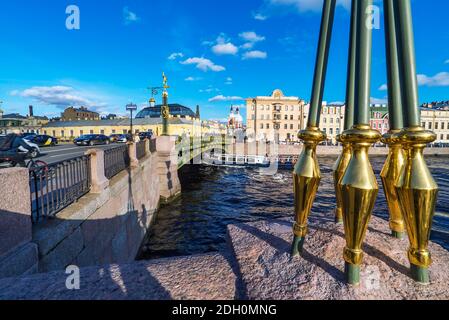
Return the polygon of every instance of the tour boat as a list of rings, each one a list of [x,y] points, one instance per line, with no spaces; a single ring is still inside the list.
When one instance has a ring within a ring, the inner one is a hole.
[[[263,156],[251,155],[241,155],[219,154],[205,154],[203,157],[203,163],[209,165],[222,166],[220,165],[229,166],[252,167],[267,167],[270,165],[270,161],[267,157]]]

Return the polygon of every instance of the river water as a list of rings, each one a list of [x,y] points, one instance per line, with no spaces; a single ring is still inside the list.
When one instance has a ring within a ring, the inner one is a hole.
[[[147,259],[212,252],[219,250],[226,245],[226,225],[235,223],[284,217],[293,217],[294,200],[291,170],[284,170],[269,176],[261,175],[257,169],[249,169],[230,167],[217,167],[186,165],[180,172],[182,187],[182,196],[172,203],[160,210],[143,246],[141,259]],[[445,157],[427,157],[428,164],[440,187],[432,235],[432,239],[449,250],[449,159]],[[336,201],[332,177],[332,167],[337,159],[332,157],[320,158],[319,161],[322,174],[322,180],[313,209],[312,214],[321,213],[333,216]],[[379,179],[380,190],[374,212],[375,215],[388,219],[387,205]],[[372,157],[371,162],[378,178],[384,161],[385,157]]]

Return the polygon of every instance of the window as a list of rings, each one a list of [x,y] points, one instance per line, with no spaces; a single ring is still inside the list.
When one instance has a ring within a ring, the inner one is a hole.
[[[287,129],[288,127],[288,125],[286,124],[284,124],[284,129]]]
[[[323,130],[324,134],[327,134],[327,131],[325,127]]]
[[[329,130],[329,134],[332,135],[333,135],[333,130],[331,127]]]
[[[326,114],[328,113],[328,110],[326,106],[323,110],[323,113]]]
[[[286,120],[288,120],[288,115],[285,115],[284,118]]]
[[[292,114],[290,117],[290,120],[294,120],[294,116]]]
[[[294,105],[290,106],[290,110],[293,111],[294,111],[294,106],[292,106]]]
[[[61,130],[61,137],[65,137],[65,133],[64,130]]]
[[[432,127],[432,123],[430,122],[428,122],[428,129],[430,129],[431,131]]]
[[[266,127],[268,129],[270,129],[270,124],[267,124]]]
[[[331,117],[330,122],[332,125],[334,121],[333,122],[333,118],[332,119]]]
[[[293,130],[293,124],[290,125],[290,130]]]
[[[269,120],[270,120],[270,115],[266,115],[266,119]]]
[[[444,130],[445,128],[445,124],[443,121],[441,124],[441,129]]]
[[[264,115],[261,115],[261,120],[264,120],[265,116],[264,118]]]
[[[261,123],[260,128],[263,129],[264,127],[263,123],[262,125]]]
[[[112,129],[112,134],[115,134],[116,132],[116,130],[114,129]]]
[[[425,128],[425,122],[422,122],[421,126],[424,128]]]
[[[44,135],[47,135],[47,131],[45,129],[44,131]]]
[[[285,111],[288,111],[288,106],[285,106]]]
[[[327,118],[323,118],[323,123],[327,124],[325,123],[327,123]]]
[[[123,134],[127,134],[127,130],[125,128],[123,131]]]
[[[56,131],[54,130],[52,131],[54,138],[56,135]]]
[[[74,137],[74,131],[72,130],[70,130],[70,137]]]
[[[339,135],[340,133],[340,128],[337,128],[336,130],[336,134]]]
[[[103,128],[101,131],[100,129],[100,134],[104,135],[105,131]]]
[[[442,133],[440,136],[441,139],[439,140],[444,140],[444,135]]]
[[[94,130],[90,130],[90,134],[94,134]]]
[[[439,124],[437,121],[435,124],[435,130],[438,130],[439,126]]]
[[[84,134],[82,129],[81,131],[80,129],[80,136],[82,136]]]
[[[251,119],[254,120],[255,120],[255,116],[256,115],[252,114]]]

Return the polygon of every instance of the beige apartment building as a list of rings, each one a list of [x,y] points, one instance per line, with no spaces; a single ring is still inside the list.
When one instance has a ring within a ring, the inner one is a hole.
[[[309,111],[309,104],[305,104],[304,100],[298,97],[286,97],[281,90],[277,89],[269,96],[259,96],[255,98],[246,99],[247,111],[247,135],[251,140],[264,141],[276,141],[282,143],[299,143],[297,135],[299,131],[306,128]],[[340,105],[330,105],[324,104],[322,110],[322,114],[320,120],[320,129],[328,135],[328,143],[337,143],[336,137],[342,130],[345,107]]]
[[[434,131],[437,136],[436,143],[449,143],[449,105],[438,107],[435,108],[431,107],[421,107],[421,119],[422,125],[425,129]]]
[[[250,140],[265,141],[277,141],[282,142],[286,141],[293,142],[298,142],[297,133],[305,126],[304,109],[305,105],[304,101],[298,97],[286,97],[280,89],[275,89],[270,96],[259,96],[255,98],[246,99],[247,111],[247,135]]]

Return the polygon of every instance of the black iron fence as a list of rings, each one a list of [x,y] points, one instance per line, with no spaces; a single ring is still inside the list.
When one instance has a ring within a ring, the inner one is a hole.
[[[117,148],[109,149],[104,151],[104,156],[105,178],[110,179],[119,173],[129,167],[130,163],[128,145],[123,145]]]
[[[47,166],[30,169],[30,180],[31,202],[32,219],[35,224],[42,219],[55,217],[57,213],[76,201],[81,197],[89,192],[91,187],[90,166],[90,155],[80,157],[64,161]]]
[[[139,160],[145,157],[146,153],[145,147],[146,145],[146,140],[143,140],[136,143],[136,156],[138,160]]]

